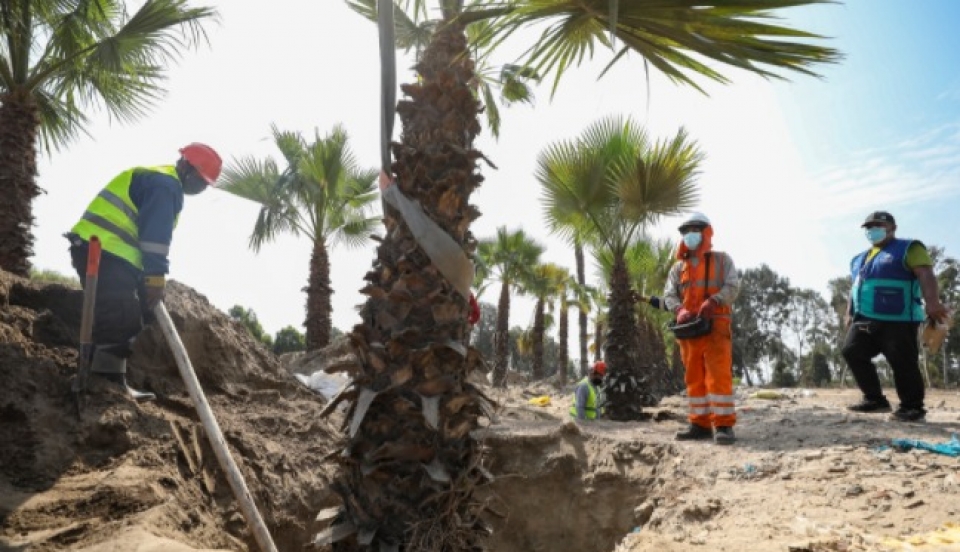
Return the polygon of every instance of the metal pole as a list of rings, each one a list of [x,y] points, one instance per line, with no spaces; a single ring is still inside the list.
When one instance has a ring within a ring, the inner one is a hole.
[[[164,304],[160,302],[154,311],[163,333],[172,350],[181,375],[197,411],[210,442],[222,469],[226,472],[228,481],[240,505],[241,510],[262,552],[277,552],[277,549],[257,509],[238,467],[230,453],[221,430],[203,392],[184,346]]]

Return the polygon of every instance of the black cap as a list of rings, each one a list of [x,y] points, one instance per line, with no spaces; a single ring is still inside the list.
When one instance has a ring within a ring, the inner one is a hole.
[[[896,224],[893,216],[889,212],[881,211],[876,211],[869,214],[864,222],[861,226],[864,227],[871,224],[882,223],[887,223],[892,225]]]

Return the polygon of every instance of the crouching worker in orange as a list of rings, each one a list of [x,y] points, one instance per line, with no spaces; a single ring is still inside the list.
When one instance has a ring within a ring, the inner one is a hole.
[[[214,183],[220,174],[222,162],[218,153],[205,144],[193,143],[182,148],[176,165],[132,168],[117,175],[91,202],[76,225],[65,235],[71,243],[72,264],[83,282],[91,236],[97,236],[102,244],[102,251],[94,312],[93,342],[94,348],[89,371],[102,382],[116,385],[137,401],[155,399],[153,394],[134,390],[126,385],[127,358],[132,354],[133,342],[142,329],[144,320],[152,320],[153,309],[163,299],[166,275],[169,267],[168,256],[174,228],[183,205],[184,195],[198,194]]]
[[[711,323],[708,334],[678,340],[684,366],[689,410],[689,428],[676,434],[678,440],[714,439],[717,444],[731,444],[735,442],[734,426],[736,419],[732,377],[732,335],[731,331],[732,305],[739,291],[739,279],[733,260],[728,254],[712,250],[713,229],[708,218],[701,213],[694,213],[678,227],[682,237],[677,254],[678,261],[671,267],[664,293],[663,302],[666,310],[675,313],[678,325],[693,321],[698,317],[708,319]]]
[[[598,390],[606,371],[606,364],[603,360],[595,362],[588,374],[576,385],[573,404],[570,409],[570,415],[579,420],[595,420],[602,415],[601,397]]]

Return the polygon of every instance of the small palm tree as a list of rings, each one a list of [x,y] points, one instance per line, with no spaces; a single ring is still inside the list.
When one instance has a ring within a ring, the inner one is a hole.
[[[492,279],[501,283],[498,305],[498,315],[494,340],[495,352],[493,375],[493,385],[503,388],[506,384],[506,375],[509,356],[508,348],[510,304],[511,290],[520,291],[518,287],[532,267],[537,265],[544,248],[532,239],[522,230],[510,231],[505,227],[499,227],[494,238],[480,241],[477,248],[478,265],[483,266]]]
[[[338,124],[329,134],[308,143],[300,134],[272,129],[273,138],[284,159],[282,168],[272,159],[260,160],[250,157],[235,162],[224,170],[222,187],[229,192],[260,204],[261,208],[250,237],[250,246],[255,252],[284,232],[307,236],[313,245],[309,268],[305,322],[307,351],[325,347],[330,341],[332,323],[329,247],[339,244],[354,247],[364,244],[379,223],[379,218],[367,216],[377,196],[374,182],[378,171],[359,167],[349,146],[347,132]]]
[[[38,145],[41,138],[48,151],[65,146],[86,131],[90,113],[102,107],[110,116],[126,123],[142,117],[163,95],[164,66],[173,61],[182,50],[197,44],[204,34],[202,23],[217,16],[212,8],[190,6],[186,0],[146,0],[132,16],[125,10],[125,3],[118,0],[6,0],[0,3],[0,174],[0,193],[5,198],[0,204],[0,268],[22,276],[28,276],[33,244],[32,200],[41,192],[36,182]]]
[[[675,370],[670,366],[663,334],[658,327],[673,317],[661,310],[654,310],[647,305],[638,303],[635,312],[637,320],[636,334],[639,338],[640,348],[636,362],[647,370],[647,388],[653,397],[661,398],[684,388],[683,372]],[[638,290],[641,294],[659,294],[664,287],[670,268],[674,262],[674,245],[668,241],[655,242],[644,239],[638,239],[627,248],[625,260],[631,288]],[[602,249],[597,252],[597,263],[607,280],[611,277],[613,271],[614,257],[611,249]]]
[[[641,414],[641,396],[648,397],[651,390],[644,385],[645,375],[637,362],[642,350],[636,331],[636,317],[631,298],[630,280],[627,265],[627,253],[644,228],[661,216],[675,214],[692,206],[695,200],[695,183],[702,154],[682,129],[670,140],[651,143],[643,129],[631,120],[612,117],[600,121],[587,129],[579,140],[562,142],[550,146],[539,157],[537,177],[542,187],[547,220],[564,221],[564,226],[554,226],[560,233],[569,227],[591,238],[596,249],[608,249],[612,259],[612,270],[609,281],[610,294],[609,331],[605,357],[608,367],[607,386],[609,405],[607,411],[612,419],[638,419]]]

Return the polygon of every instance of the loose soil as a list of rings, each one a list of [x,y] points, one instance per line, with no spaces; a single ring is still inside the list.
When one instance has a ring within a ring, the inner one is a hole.
[[[958,531],[949,527],[960,509],[960,460],[920,450],[903,452],[890,448],[891,438],[910,438],[939,444],[960,431],[960,395],[955,391],[930,391],[926,423],[897,423],[882,415],[850,414],[842,407],[858,398],[853,390],[784,391],[777,400],[749,399],[750,390],[739,390],[738,444],[722,448],[710,442],[678,443],[671,436],[686,423],[682,397],[669,397],[651,410],[652,421],[575,423],[569,420],[570,390],[530,384],[488,392],[500,402],[499,418],[475,433],[487,446],[486,466],[497,478],[480,496],[496,514],[488,550],[503,552],[553,551],[608,552],[714,550],[960,550]],[[58,285],[40,285],[0,272],[0,551],[135,551],[258,550],[201,426],[159,328],[148,328],[138,341],[129,376],[131,385],[158,393],[158,402],[137,405],[108,389],[93,394],[79,419],[67,383],[75,371],[81,292]],[[291,373],[311,374],[310,363],[328,363],[347,353],[340,346],[318,354],[289,357],[287,367],[197,292],[173,281],[166,302],[232,452],[280,551],[302,550],[320,528],[312,521],[320,510],[338,504],[328,487],[333,467],[326,457],[340,450],[339,413],[320,419],[325,400]],[[529,402],[537,397],[550,397],[545,407]]]

